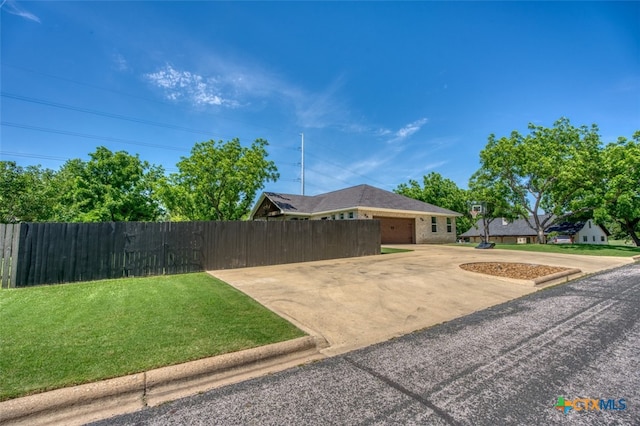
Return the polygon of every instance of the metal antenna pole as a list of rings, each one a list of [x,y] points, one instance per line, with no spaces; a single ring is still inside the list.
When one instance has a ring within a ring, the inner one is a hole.
[[[301,185],[301,195],[303,195],[304,197],[305,191],[305,184],[304,163],[304,133],[301,133]]]

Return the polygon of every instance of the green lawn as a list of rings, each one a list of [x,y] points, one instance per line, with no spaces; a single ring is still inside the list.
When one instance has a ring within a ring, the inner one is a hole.
[[[122,279],[73,284],[4,290],[0,291],[0,400],[42,391],[119,376],[214,355],[231,352],[303,336],[303,332],[232,287],[204,273],[157,277]]]
[[[497,243],[495,247],[497,249],[517,250],[524,251],[551,253],[574,254],[586,255],[603,256],[631,257],[636,255],[640,255],[640,248],[631,246],[615,245],[601,245],[579,244],[505,244]],[[469,243],[461,244],[457,243],[452,245],[468,247],[475,247],[479,243]]]
[[[381,247],[381,254],[388,254],[397,253],[410,252],[414,250],[406,249],[402,249],[386,247]]]

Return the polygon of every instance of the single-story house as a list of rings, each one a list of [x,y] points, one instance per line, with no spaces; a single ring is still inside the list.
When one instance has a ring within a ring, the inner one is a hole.
[[[386,244],[400,244],[451,243],[456,241],[456,218],[462,216],[462,214],[401,195],[367,185],[359,185],[353,187],[313,196],[307,196],[266,192],[261,195],[250,214],[250,220],[327,220],[374,219],[379,220],[381,225],[381,243]]]
[[[558,235],[565,235],[571,237],[573,243],[592,244],[608,244],[608,238],[610,234],[608,230],[604,226],[596,224],[590,219],[586,221],[574,222],[565,222],[546,227],[545,234],[555,233]]]
[[[497,218],[489,223],[489,237],[492,242],[527,244],[537,242],[537,232],[529,226],[529,223],[523,218],[511,221],[501,218]],[[552,224],[545,229],[545,237],[553,232],[559,235],[566,235],[572,238],[573,243],[598,244],[608,244],[608,238],[609,232],[602,226],[596,224],[591,220],[576,222],[565,222],[558,224]],[[481,219],[477,221],[476,225],[460,236],[463,240],[473,242],[481,242],[484,236],[484,229],[483,222]],[[547,215],[540,215],[541,222],[546,219]],[[530,215],[529,220],[531,224],[535,223]]]
[[[488,228],[490,241],[500,243],[512,243],[525,244],[537,242],[537,232],[531,228],[525,219],[518,219],[510,221],[504,218],[495,218],[489,223]],[[481,242],[484,237],[484,229],[483,220],[481,218],[474,226],[460,236],[463,240],[473,242]],[[530,217],[531,223],[534,223],[532,217]],[[545,216],[540,219],[544,220]]]

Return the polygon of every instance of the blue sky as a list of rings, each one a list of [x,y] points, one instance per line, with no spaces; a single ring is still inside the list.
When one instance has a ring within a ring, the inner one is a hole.
[[[84,158],[98,146],[127,151],[174,173],[178,161],[197,141],[239,138],[244,145],[258,138],[268,139],[270,156],[281,174],[279,182],[267,184],[267,191],[300,193],[300,132],[305,134],[305,194],[310,195],[364,183],[389,190],[434,171],[466,188],[469,177],[478,167],[478,155],[491,133],[504,137],[514,130],[526,132],[528,122],[548,126],[564,115],[575,125],[598,123],[604,143],[640,130],[640,2],[169,2],[159,1],[111,2],[67,1],[36,2],[1,0],[1,132],[0,159],[58,169],[67,158]]]

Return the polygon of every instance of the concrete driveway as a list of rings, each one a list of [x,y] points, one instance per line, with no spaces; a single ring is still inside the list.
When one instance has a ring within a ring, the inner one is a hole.
[[[640,369],[637,364],[640,344],[640,263],[591,276],[454,320],[439,326],[318,362],[208,392],[98,423],[102,426],[133,425],[407,425],[592,425],[640,425]],[[560,396],[576,404],[569,412],[556,408]]]
[[[467,247],[428,245],[405,246],[414,252],[240,269],[211,271],[210,273],[240,290],[309,333],[326,339],[329,345],[322,352],[329,356],[347,352],[456,318],[536,291],[540,288],[529,281],[513,280],[472,273],[458,268],[461,263],[488,261],[519,262],[578,268],[587,274],[631,263],[634,259],[624,258],[549,254],[504,250],[477,250]]]

